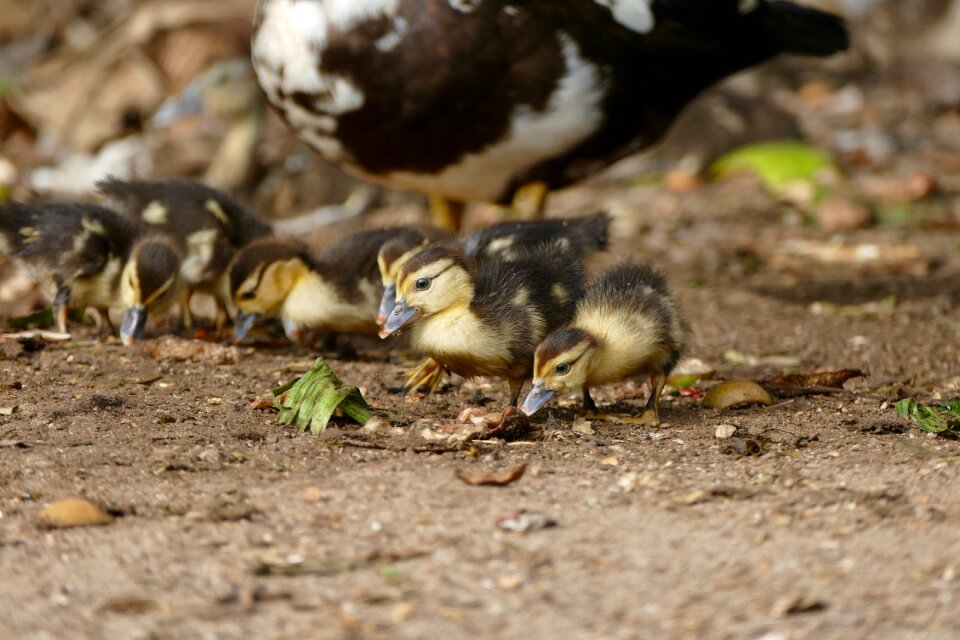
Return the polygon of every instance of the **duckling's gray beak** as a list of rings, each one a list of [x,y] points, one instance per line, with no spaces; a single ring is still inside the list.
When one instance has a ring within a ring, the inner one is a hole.
[[[520,411],[525,415],[529,416],[533,414],[537,411],[557,393],[557,392],[545,389],[544,383],[541,381],[534,384],[521,406]]]
[[[380,330],[379,335],[381,338],[385,338],[397,332],[415,319],[418,314],[418,308],[408,306],[404,299],[400,299],[395,305]]]
[[[237,315],[234,322],[233,333],[233,339],[236,343],[242,341],[247,335],[254,324],[258,316],[256,313],[246,313],[238,311]]]
[[[380,303],[377,315],[375,320],[378,325],[383,325],[394,308],[396,295],[396,282],[384,286],[384,291]]]
[[[139,305],[127,307],[119,331],[120,338],[123,344],[128,346],[143,338],[148,314],[146,307]]]

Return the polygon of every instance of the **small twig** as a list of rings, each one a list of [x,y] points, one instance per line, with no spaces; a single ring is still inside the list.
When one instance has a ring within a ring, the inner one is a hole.
[[[775,404],[763,407],[763,409],[768,410],[781,407],[787,405],[792,404],[796,399],[790,399]]]
[[[393,445],[377,442],[373,442],[348,438],[339,438],[331,444],[343,446],[350,446],[359,448],[390,451],[400,453],[408,451],[412,451],[416,453],[453,453],[461,451],[463,447],[459,442],[456,447],[437,444],[411,445]]]

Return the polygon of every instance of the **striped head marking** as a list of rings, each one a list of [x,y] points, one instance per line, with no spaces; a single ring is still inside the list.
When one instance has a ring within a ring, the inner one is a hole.
[[[240,311],[250,314],[260,314],[273,313],[280,308],[298,281],[309,269],[303,258],[302,249],[294,243],[271,239],[248,245],[235,256],[230,268],[229,275],[231,296],[235,305]]]
[[[421,316],[429,316],[459,305],[469,305],[474,295],[474,286],[472,278],[467,270],[462,256],[455,250],[448,247],[432,246],[421,251],[408,260],[401,269],[397,281],[397,300],[404,300],[407,306],[418,310]]]
[[[545,338],[537,348],[534,363],[534,382],[543,384],[544,389],[560,393],[581,389],[589,375],[591,361],[598,346],[596,340],[587,332],[577,328],[566,327],[553,332]]]
[[[124,305],[128,307],[137,306],[162,308],[172,303],[179,288],[180,255],[168,240],[157,238],[148,238],[138,243],[131,252],[131,256],[124,267],[121,279],[121,295]]]

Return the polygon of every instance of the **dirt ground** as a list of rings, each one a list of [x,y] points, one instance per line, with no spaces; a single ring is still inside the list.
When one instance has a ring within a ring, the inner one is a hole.
[[[668,396],[661,429],[599,420],[573,427],[576,398],[554,404],[508,440],[491,438],[450,453],[418,433],[439,432],[466,406],[500,407],[506,401],[504,385],[488,381],[451,384],[441,395],[413,398],[389,394],[409,364],[377,342],[358,340],[358,358],[329,360],[344,380],[361,386],[392,423],[372,431],[340,423],[318,438],[277,426],[273,412],[251,409],[251,402],[310,363],[313,351],[297,347],[238,348],[239,362],[154,358],[161,336],[131,350],[84,334],[64,345],[5,344],[0,370],[1,404],[19,408],[0,420],[0,603],[0,637],[263,638],[563,637],[568,638],[953,638],[960,627],[960,498],[957,442],[927,436],[894,414],[893,402],[904,393],[925,399],[956,394],[960,377],[960,229],[874,226],[845,235],[844,243],[920,244],[920,267],[866,267],[777,257],[792,241],[829,241],[829,232],[795,223],[752,182],[732,181],[677,195],[654,186],[584,186],[556,197],[555,210],[573,212],[587,202],[619,211],[613,255],[642,254],[666,271],[693,331],[689,354],[717,368],[717,378],[759,378],[783,372],[859,368],[869,372],[837,393],[777,399],[774,405],[721,412],[704,408],[695,396]],[[85,496],[119,516],[110,526],[60,530],[40,529],[36,513],[51,500]],[[633,382],[599,390],[596,400],[622,411],[640,407],[646,391]],[[467,486],[454,473],[501,472],[526,463],[526,475],[507,487]],[[750,455],[714,437],[720,423],[766,438],[761,455]],[[497,525],[521,509],[551,518],[555,526],[522,534]]]
[[[215,349],[209,356],[181,360],[159,326],[145,343],[127,349],[83,326],[67,343],[0,342],[0,638],[538,638],[953,639],[960,634],[960,444],[924,433],[893,410],[897,399],[944,400],[960,395],[960,89],[955,66],[851,57],[780,64],[742,103],[767,107],[777,117],[748,116],[720,146],[736,146],[762,127],[784,136],[795,126],[840,164],[839,175],[818,186],[838,198],[830,208],[811,193],[768,194],[753,178],[704,183],[682,172],[644,176],[650,168],[673,169],[686,150],[715,139],[700,130],[720,119],[705,106],[653,165],[628,162],[605,178],[550,196],[551,215],[576,215],[607,208],[615,218],[613,247],[590,268],[630,255],[651,261],[666,274],[692,331],[688,354],[717,372],[685,395],[673,390],[663,399],[661,428],[604,420],[577,420],[575,396],[554,401],[529,421],[516,419],[509,430],[459,446],[448,438],[461,410],[481,406],[497,412],[508,399],[503,382],[453,380],[436,396],[390,394],[416,359],[395,343],[356,338],[324,356],[345,382],[359,386],[384,420],[364,429],[339,419],[321,436],[294,432],[253,403],[310,365],[318,351],[279,343],[234,347],[188,342],[187,349]],[[776,394],[773,405],[722,411],[703,407],[700,394],[718,381],[842,369],[863,370],[842,389]],[[106,527],[43,529],[37,515],[49,502],[86,497],[116,516]],[[636,412],[647,398],[642,384],[629,382],[596,390],[596,401],[618,412]],[[457,474],[499,474],[522,466],[526,473],[508,486],[468,486]],[[397,221],[417,207],[386,199],[395,209],[380,210],[366,224]],[[719,425],[735,425],[734,438],[717,439]],[[522,522],[552,526],[517,532]]]

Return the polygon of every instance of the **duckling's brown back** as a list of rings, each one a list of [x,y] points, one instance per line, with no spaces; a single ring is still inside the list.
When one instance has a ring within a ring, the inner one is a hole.
[[[631,262],[627,262],[615,266],[601,273],[590,283],[577,307],[575,324],[586,318],[610,318],[616,316],[643,319],[642,326],[657,332],[655,339],[672,353],[672,361],[668,368],[672,368],[684,349],[686,337],[686,327],[681,318],[663,276],[648,265]]]
[[[363,294],[357,286],[361,280],[371,281],[378,288],[382,286],[377,257],[381,247],[388,241],[398,239],[411,246],[415,246],[424,240],[424,234],[418,229],[401,227],[361,231],[323,249],[316,256],[325,279],[333,285],[345,300],[353,302],[363,299]]]
[[[125,181],[113,178],[98,182],[97,187],[121,213],[161,229],[182,243],[195,232],[210,229],[217,229],[233,248],[239,248],[258,238],[271,234],[271,227],[225,193],[199,183],[182,180],[160,182],[138,181]]]
[[[521,253],[535,250],[542,245],[550,243],[559,243],[559,248],[582,258],[590,253],[603,250],[607,248],[610,219],[606,213],[601,212],[585,216],[571,218],[504,222],[481,229],[464,238],[462,245],[467,258],[478,261],[495,257],[510,259],[519,257]]]
[[[17,255],[25,259],[58,264],[63,272],[87,276],[99,270],[110,254],[126,260],[136,240],[145,232],[142,226],[110,210],[96,205],[76,203],[50,203],[36,206],[32,224],[33,236],[24,240],[22,248]]]
[[[0,204],[0,254],[12,256],[23,248],[24,235],[32,231],[38,212],[37,208],[31,205],[14,201]]]
[[[71,302],[79,306],[109,306],[116,303],[122,265],[129,257],[134,244],[144,231],[141,226],[108,209],[91,204],[54,203],[37,205],[29,236],[24,236],[22,247],[15,255],[34,276],[50,299],[63,287],[71,291]]]
[[[552,330],[568,323],[572,318],[577,302],[583,294],[584,272],[582,259],[555,243],[540,246],[511,260],[493,260],[483,263],[475,273],[476,295],[472,307],[477,315],[487,322],[500,325],[509,338],[510,350],[515,359],[526,362],[532,367],[533,354],[537,344]]]

